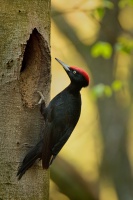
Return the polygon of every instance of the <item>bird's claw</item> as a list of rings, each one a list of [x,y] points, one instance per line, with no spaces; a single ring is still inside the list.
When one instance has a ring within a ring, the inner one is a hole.
[[[44,97],[42,93],[43,92],[38,91],[37,92],[40,96],[41,97],[39,101],[36,105],[40,105],[42,102],[42,101],[46,102],[44,101]]]

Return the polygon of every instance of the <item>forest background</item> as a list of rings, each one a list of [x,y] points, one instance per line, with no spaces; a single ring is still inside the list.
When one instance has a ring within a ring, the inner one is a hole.
[[[77,199],[122,200],[129,200],[133,199],[133,19],[133,0],[67,0],[52,1],[52,9],[51,13],[52,17],[51,38],[52,60],[52,85],[51,98],[57,94],[69,84],[69,80],[63,70],[54,59],[56,57],[69,65],[75,65],[83,68],[90,74],[90,84],[88,88],[82,90],[82,110],[81,117],[77,126],[69,140],[51,167],[51,180],[50,199],[66,200],[71,199]]]

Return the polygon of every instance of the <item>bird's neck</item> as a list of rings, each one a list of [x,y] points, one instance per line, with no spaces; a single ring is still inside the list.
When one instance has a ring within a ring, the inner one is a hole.
[[[67,90],[71,93],[75,94],[79,94],[82,87],[79,85],[73,83],[69,83],[71,84],[67,87]]]

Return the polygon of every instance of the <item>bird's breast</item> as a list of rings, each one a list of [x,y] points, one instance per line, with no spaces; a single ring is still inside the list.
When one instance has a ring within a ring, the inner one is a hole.
[[[79,118],[81,110],[81,101],[80,97],[78,98],[77,98],[72,95],[68,96],[70,97],[66,96],[68,97],[62,99],[62,104],[58,105],[60,106],[60,109],[61,119],[65,119],[63,120],[69,124],[74,124],[74,126],[77,122]]]

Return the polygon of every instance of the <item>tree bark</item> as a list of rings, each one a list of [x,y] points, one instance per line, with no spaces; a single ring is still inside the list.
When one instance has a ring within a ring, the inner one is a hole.
[[[39,0],[29,1],[25,0],[21,1],[16,0],[12,1],[8,0],[1,3],[1,29],[2,33],[1,42],[0,61],[1,59],[0,72],[0,128],[0,200],[22,200],[43,199],[47,200],[49,195],[49,171],[42,170],[42,167],[37,164],[27,171],[25,175],[23,176],[21,181],[18,181],[16,176],[19,164],[23,159],[28,150],[38,142],[44,122],[39,110],[39,107],[35,105],[39,99],[37,92],[38,90],[43,92],[46,103],[49,101],[50,81],[51,78],[50,73],[50,49],[49,45],[50,27],[50,0]]]

